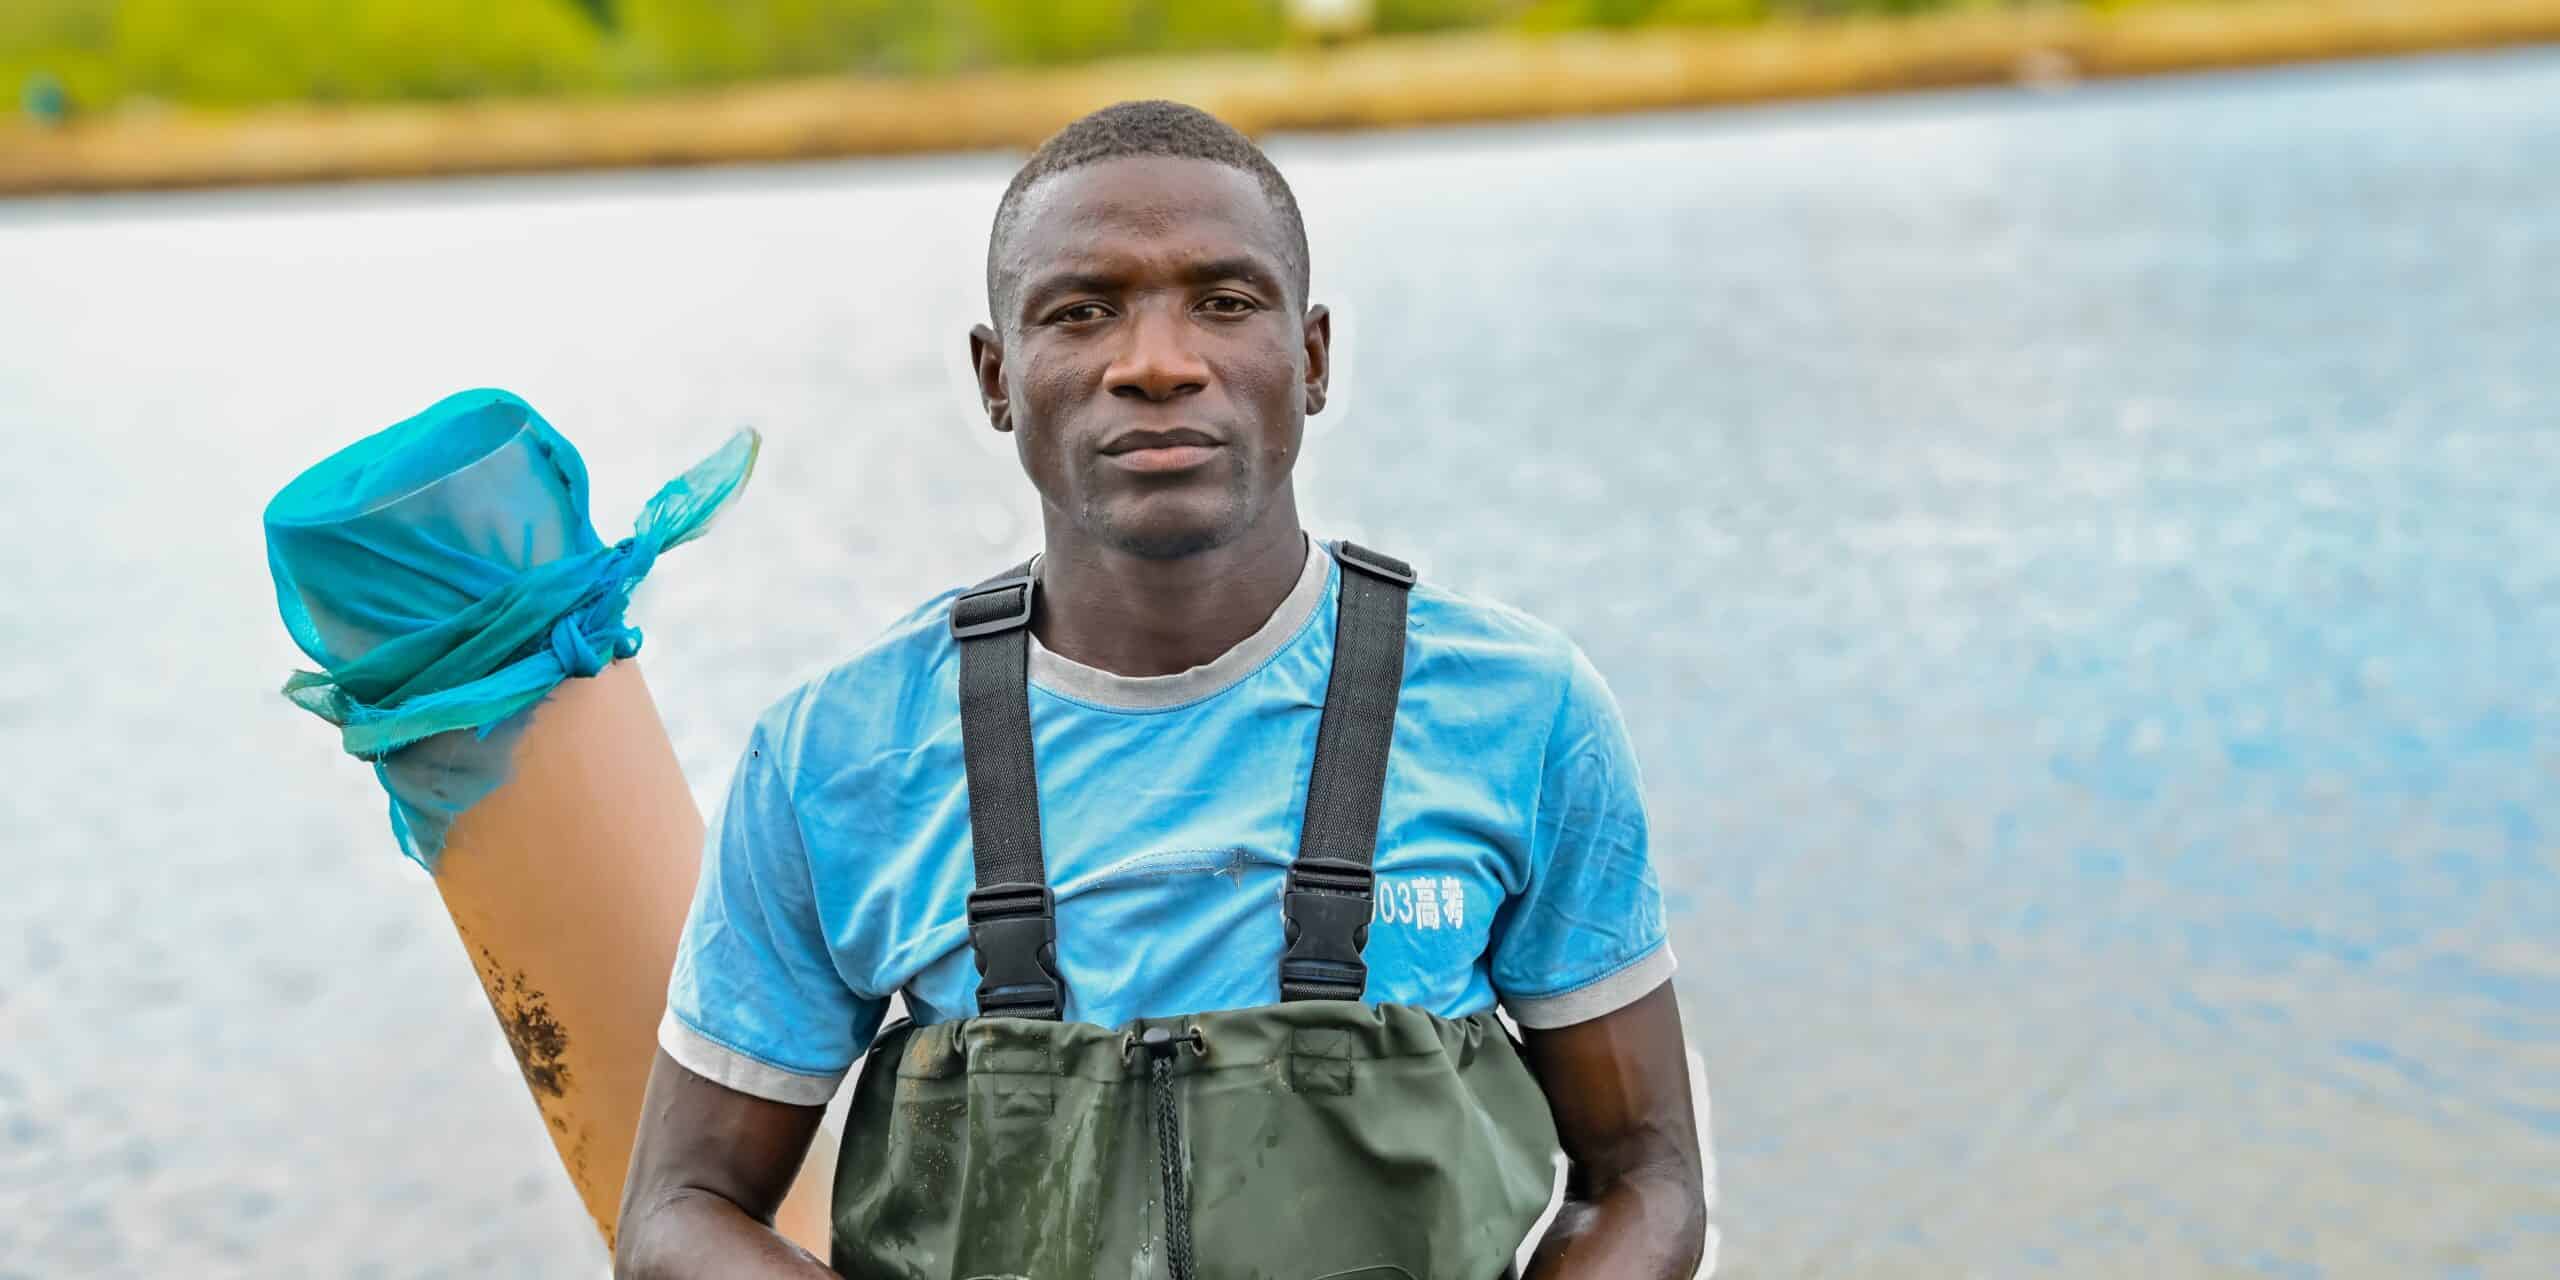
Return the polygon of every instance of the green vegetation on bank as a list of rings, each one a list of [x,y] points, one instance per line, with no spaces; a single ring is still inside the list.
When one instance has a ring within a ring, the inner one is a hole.
[[[987,68],[1051,66],[1119,55],[1279,49],[1323,39],[1461,29],[1561,30],[1658,25],[1741,25],[1794,17],[2068,4],[2113,8],[2140,0],[1366,0],[728,0],[0,0],[0,88],[28,104],[60,102],[76,113],[147,103],[223,108],[287,102],[341,103],[556,94],[605,95],[783,77],[837,74],[926,75]],[[1355,31],[1318,31],[1318,14],[1356,13]]]

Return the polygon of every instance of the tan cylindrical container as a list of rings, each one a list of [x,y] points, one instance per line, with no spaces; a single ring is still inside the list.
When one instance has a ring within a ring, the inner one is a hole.
[[[462,815],[449,832],[434,878],[571,1180],[610,1247],[677,943],[696,881],[705,829],[636,661],[624,659],[594,678],[564,681],[542,702],[515,748],[509,781]],[[834,1151],[816,1142],[776,1225],[795,1242],[824,1258]]]
[[[513,392],[482,389],[457,393],[312,465],[275,495],[263,517],[280,615],[299,648],[323,667],[288,679],[285,696],[340,728],[343,747],[376,765],[403,853],[430,869],[571,1180],[610,1247],[679,937],[696,881],[705,828],[633,655],[641,638],[623,617],[630,593],[664,552],[697,537],[749,478],[757,439],[747,431],[659,490],[635,519],[632,537],[607,546],[589,521],[587,472],[575,448]],[[825,1251],[832,1152],[823,1152],[796,1184],[781,1226],[812,1252]]]

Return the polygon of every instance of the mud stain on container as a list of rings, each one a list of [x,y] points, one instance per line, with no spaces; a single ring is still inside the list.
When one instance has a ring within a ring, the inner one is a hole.
[[[521,971],[501,975],[485,948],[482,952],[490,1002],[524,1078],[538,1099],[564,1099],[572,1082],[566,1060],[570,1037],[548,1007],[544,992],[530,985]],[[560,1118],[551,1117],[555,1129]]]

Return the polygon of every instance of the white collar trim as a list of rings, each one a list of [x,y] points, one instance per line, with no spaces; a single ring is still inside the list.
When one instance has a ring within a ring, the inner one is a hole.
[[[1034,634],[1030,639],[1027,674],[1032,683],[1075,700],[1115,709],[1136,710],[1163,709],[1203,699],[1231,687],[1278,653],[1315,613],[1332,575],[1331,555],[1311,537],[1306,539],[1306,556],[1298,581],[1272,614],[1257,630],[1208,663],[1163,676],[1125,676],[1080,663],[1047,649]],[[1039,563],[1035,557],[1031,571],[1036,578]]]

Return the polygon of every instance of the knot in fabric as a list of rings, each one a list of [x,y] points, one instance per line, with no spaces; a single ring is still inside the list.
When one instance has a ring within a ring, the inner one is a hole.
[[[564,616],[558,620],[549,633],[549,651],[566,675],[573,678],[592,677],[605,669],[607,659],[588,639],[575,616]]]
[[[624,539],[613,547],[613,553],[620,558],[622,572],[627,580],[635,582],[649,574],[666,540],[665,533],[655,529],[648,529]]]

